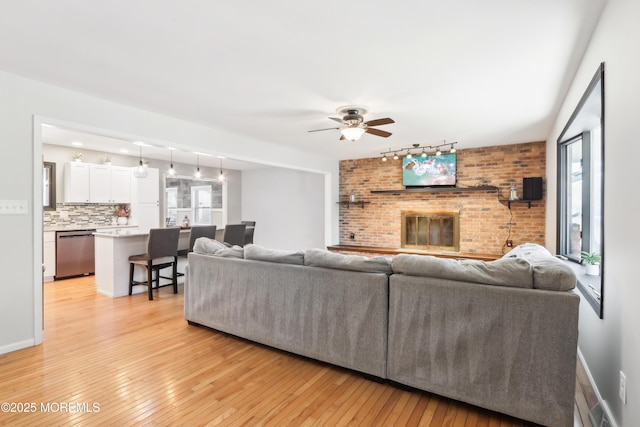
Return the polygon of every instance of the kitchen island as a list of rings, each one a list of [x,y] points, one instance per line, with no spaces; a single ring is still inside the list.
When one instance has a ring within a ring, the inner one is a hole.
[[[114,298],[129,295],[129,259],[131,255],[146,253],[149,233],[125,229],[98,231],[94,233],[95,238],[95,282],[98,293]],[[178,249],[187,249],[189,245],[189,230],[181,230],[179,240]],[[134,268],[134,281],[146,281],[146,271],[141,268]],[[133,287],[133,293],[146,292],[147,287],[138,285]],[[179,259],[178,271],[184,271],[185,260]]]

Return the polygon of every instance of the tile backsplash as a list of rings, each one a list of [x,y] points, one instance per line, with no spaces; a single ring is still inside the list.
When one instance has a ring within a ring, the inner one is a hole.
[[[43,211],[43,229],[52,228],[74,226],[84,227],[85,226],[107,226],[111,224],[114,215],[115,205],[109,204],[71,204],[57,203],[55,211]]]

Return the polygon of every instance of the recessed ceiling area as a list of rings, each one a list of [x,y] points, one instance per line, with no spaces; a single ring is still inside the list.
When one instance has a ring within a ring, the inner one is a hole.
[[[474,0],[391,2],[376,0],[301,2],[290,0],[234,2],[156,2],[152,0],[95,2],[25,0],[5,3],[0,18],[0,69],[29,78],[137,108],[182,119],[223,131],[230,135],[341,159],[374,157],[391,148],[458,140],[459,149],[546,140],[606,0],[540,0],[536,1]],[[364,105],[368,111],[363,120],[390,117],[395,119],[389,139],[366,134],[356,142],[341,140],[339,130],[308,133],[313,129],[335,126],[336,108],[343,105]]]
[[[73,148],[77,151],[88,150],[136,157],[140,157],[140,145],[142,145],[142,158],[147,159],[155,159],[167,163],[173,155],[173,162],[191,165],[195,165],[198,156],[200,166],[220,167],[220,159],[215,152],[200,152],[190,151],[167,145],[161,145],[157,143],[134,140],[127,140],[46,124],[42,128],[42,143],[46,144],[63,146]],[[260,169],[268,166],[259,164],[223,157],[223,164],[225,169],[244,170]]]

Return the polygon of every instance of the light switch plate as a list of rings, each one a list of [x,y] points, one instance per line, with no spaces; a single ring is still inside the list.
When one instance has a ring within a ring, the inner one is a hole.
[[[27,214],[28,212],[28,205],[27,200],[0,200],[0,215],[4,215]]]

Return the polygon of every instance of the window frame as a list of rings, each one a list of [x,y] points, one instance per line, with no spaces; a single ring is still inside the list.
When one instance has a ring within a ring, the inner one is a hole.
[[[601,63],[577,106],[557,140],[557,253],[570,261],[577,276],[577,287],[601,319],[603,318],[604,286],[604,202],[605,147],[604,63]],[[582,212],[581,251],[592,252],[592,228],[600,226],[600,252],[601,258],[599,276],[587,276],[580,259],[568,253],[567,231],[569,225],[567,221],[567,189],[570,184],[567,179],[567,168],[571,167],[567,152],[569,146],[578,140],[582,140]],[[593,177],[599,175],[600,200],[592,199]],[[592,158],[594,149],[600,149],[600,170],[595,172]],[[594,215],[593,203],[599,203],[600,219]],[[598,124],[594,126],[593,111],[599,111]],[[599,128],[600,138],[592,138],[592,132]]]

